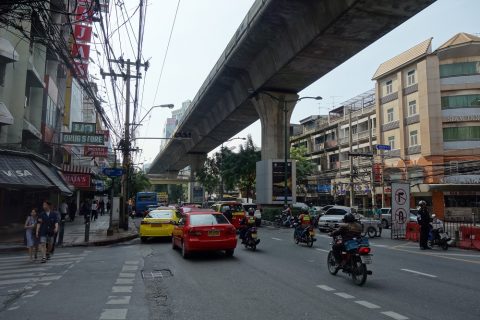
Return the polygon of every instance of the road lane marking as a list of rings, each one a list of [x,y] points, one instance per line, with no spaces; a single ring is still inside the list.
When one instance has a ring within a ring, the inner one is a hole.
[[[0,281],[0,285],[4,285],[19,284],[24,283],[39,282],[57,280],[59,279],[63,276],[43,276],[45,277],[35,278],[30,278],[16,279],[2,280]]]
[[[124,304],[128,305],[130,302],[131,296],[109,296],[108,298],[108,302],[105,304]]]
[[[27,294],[22,296],[22,298],[28,298],[33,297],[41,291],[37,290],[34,290],[36,291],[31,291]]]
[[[425,276],[433,278],[437,278],[438,277],[434,275],[421,272],[409,269],[400,269],[403,271],[412,273]]]
[[[101,320],[121,320],[126,319],[128,309],[104,309],[100,317]]]
[[[335,289],[330,287],[326,285],[317,285],[316,287],[326,291],[335,291]]]
[[[329,253],[329,250],[322,249],[318,248],[315,249],[318,251]]]
[[[423,252],[417,251],[407,250],[399,248],[392,247],[392,249],[399,251],[416,254],[428,256],[433,257],[431,256],[435,257],[452,260],[458,261],[471,263],[476,264],[480,264],[480,261],[470,260],[457,258],[449,256],[447,256],[439,254]]]
[[[283,241],[283,239],[272,237],[273,240],[282,241]]]
[[[119,277],[128,278],[134,278],[136,274],[134,273],[119,273]]]
[[[383,314],[396,320],[405,320],[410,319],[407,317],[392,311],[387,311],[385,312],[380,312]]]
[[[129,271],[134,271],[138,270],[138,266],[131,265],[133,266],[128,265],[124,265],[122,268],[122,272]]]
[[[13,306],[7,309],[10,311],[18,309],[20,306],[16,305],[17,306]]]
[[[362,300],[358,300],[354,302],[356,303],[370,309],[380,309],[380,306],[374,304],[367,301]]]
[[[117,279],[115,284],[118,285],[133,284],[133,280],[134,281],[136,280],[132,278],[119,278]]]
[[[112,292],[117,293],[131,293],[132,291],[133,286],[113,286],[112,288]]]
[[[342,292],[335,292],[337,293],[333,293],[336,295],[343,298],[348,299],[354,299],[355,297],[346,293]]]
[[[138,265],[139,263],[139,261],[133,260],[128,260],[130,261],[125,261],[125,264],[130,265]]]
[[[388,245],[376,244],[370,244],[371,246],[383,248],[389,248],[389,246]]]

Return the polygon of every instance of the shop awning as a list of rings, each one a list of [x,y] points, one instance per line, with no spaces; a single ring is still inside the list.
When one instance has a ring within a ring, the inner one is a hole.
[[[0,63],[5,63],[14,62],[19,60],[19,56],[17,52],[15,50],[12,44],[7,39],[3,38],[0,37]]]
[[[5,154],[0,154],[0,186],[7,187],[33,189],[51,189],[56,187],[41,171],[33,162],[32,160],[25,156]]]
[[[480,184],[430,184],[429,187],[430,191],[480,191]]]
[[[7,107],[3,102],[0,102],[0,124],[5,124],[10,125],[14,123],[14,119]]]
[[[69,188],[64,180],[59,174],[56,169],[52,167],[48,167],[45,165],[39,162],[34,160],[35,164],[50,181],[57,186],[61,193],[68,196],[72,195],[73,191]]]

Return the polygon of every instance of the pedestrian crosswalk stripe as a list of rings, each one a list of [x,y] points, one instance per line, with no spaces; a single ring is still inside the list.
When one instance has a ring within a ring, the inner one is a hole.
[[[28,255],[26,254],[21,254],[23,255],[18,255],[6,257],[0,257],[0,262],[3,261],[22,260],[26,260],[28,259]],[[85,254],[81,254],[63,253],[55,253],[53,256],[57,258],[63,257],[61,258],[71,257],[75,258],[84,257],[87,255]],[[38,254],[40,255],[40,251]]]
[[[61,276],[48,276],[37,278],[28,278],[14,279],[4,280],[0,280],[0,285],[18,284],[22,283],[26,283],[39,282],[57,280],[59,279],[63,276],[59,275]]]
[[[0,280],[3,279],[8,279],[14,277],[12,276],[19,277],[30,277],[34,276],[37,277],[41,276],[45,276],[56,275],[53,273],[35,272],[28,272],[22,273],[13,272],[9,273],[0,273]]]

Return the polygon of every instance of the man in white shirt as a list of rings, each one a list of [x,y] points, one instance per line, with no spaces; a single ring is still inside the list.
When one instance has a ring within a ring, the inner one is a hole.
[[[98,212],[97,209],[98,209],[97,200],[93,200],[92,202],[91,209],[91,216],[92,216],[91,220],[94,221],[92,220],[97,220],[98,216]]]

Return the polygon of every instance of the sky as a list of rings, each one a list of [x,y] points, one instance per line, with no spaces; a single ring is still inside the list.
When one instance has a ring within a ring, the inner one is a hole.
[[[172,104],[179,108],[182,102],[194,97],[254,1],[250,0],[181,0],[161,78],[160,73],[177,5],[178,0],[149,0],[148,5],[143,50],[143,59],[149,59],[150,67],[144,78],[145,85],[140,113],[142,117],[153,105]],[[300,96],[323,96],[323,101],[303,100],[297,104],[290,122],[295,123],[313,114],[326,114],[329,110],[343,102],[374,87],[374,83],[371,79],[378,66],[383,62],[433,36],[433,50],[458,33],[463,32],[480,35],[479,15],[480,9],[480,0],[437,0],[436,2],[365,49],[299,93]],[[152,110],[137,133],[137,137],[162,137],[166,118],[170,116],[171,109],[157,108]],[[138,145],[143,151],[135,157],[137,163],[147,163],[152,161],[159,152],[161,140],[138,140]],[[250,134],[257,146],[261,145],[260,123],[258,121],[234,137],[245,137]],[[140,0],[125,0],[125,6],[132,12]],[[238,140],[227,143],[229,147],[233,148],[243,141]]]

